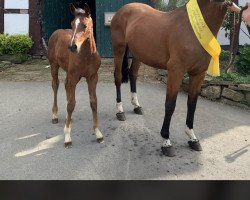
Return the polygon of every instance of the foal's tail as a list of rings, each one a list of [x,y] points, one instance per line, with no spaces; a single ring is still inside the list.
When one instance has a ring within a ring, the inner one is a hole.
[[[127,45],[126,47],[123,59],[122,68],[122,83],[128,83],[129,77],[129,73],[128,58],[129,60],[128,53],[129,50]]]

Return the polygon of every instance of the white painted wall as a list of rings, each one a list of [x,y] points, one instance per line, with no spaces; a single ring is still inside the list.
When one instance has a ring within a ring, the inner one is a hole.
[[[5,0],[5,3],[4,4],[6,9],[28,9],[29,7],[29,0]]]
[[[4,33],[7,34],[24,34],[28,35],[29,33],[29,15],[27,14],[4,14]]]
[[[225,33],[224,29],[221,29],[219,33],[218,32],[218,37],[217,37],[220,44],[223,45],[229,45],[230,43],[229,39],[225,37]],[[247,43],[248,44],[250,44],[250,39],[241,31],[240,30],[239,43],[241,45],[243,45]],[[245,6],[248,1],[249,3],[249,0],[239,0],[239,6]],[[241,24],[241,29],[242,29],[247,33],[248,33],[247,29],[244,23]]]
[[[9,14],[4,14],[4,33],[7,34],[29,34],[29,14],[20,14],[16,13],[12,14],[8,13]],[[5,0],[4,5],[5,9],[29,9],[29,0]]]

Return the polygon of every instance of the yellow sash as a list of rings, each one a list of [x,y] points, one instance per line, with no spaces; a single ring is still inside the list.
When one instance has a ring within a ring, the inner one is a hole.
[[[186,5],[190,23],[197,38],[202,46],[211,56],[212,57],[208,68],[208,74],[214,76],[219,76],[220,74],[219,61],[219,56],[221,52],[221,48],[220,45],[207,25],[199,8],[199,6],[197,2],[197,0],[190,0]]]

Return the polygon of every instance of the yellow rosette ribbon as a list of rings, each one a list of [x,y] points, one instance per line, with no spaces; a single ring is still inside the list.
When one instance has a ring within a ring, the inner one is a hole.
[[[197,0],[190,0],[186,5],[190,23],[191,23],[192,28],[197,38],[202,46],[211,56],[212,57],[207,71],[209,75],[214,76],[219,76],[220,74],[219,61],[219,56],[221,52],[221,47],[217,40],[207,25],[200,10]]]

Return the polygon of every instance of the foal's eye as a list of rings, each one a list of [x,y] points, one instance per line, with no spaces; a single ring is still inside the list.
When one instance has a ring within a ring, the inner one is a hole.
[[[87,27],[86,25],[82,25],[82,26],[85,30]]]

